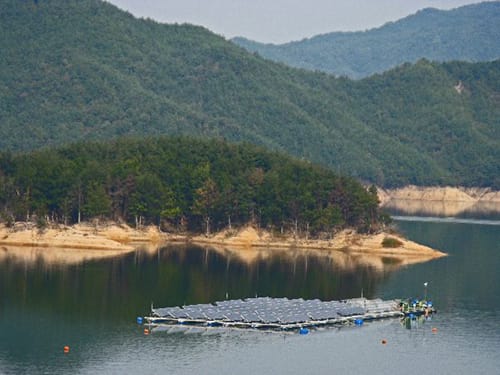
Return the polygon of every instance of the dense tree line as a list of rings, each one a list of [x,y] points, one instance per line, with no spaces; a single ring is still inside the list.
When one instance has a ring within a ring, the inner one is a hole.
[[[4,222],[11,223],[15,220],[34,220],[35,216],[41,226],[48,220],[67,224],[98,218],[126,221],[133,225],[158,224],[165,230],[211,231],[251,223],[266,228],[305,234],[331,233],[338,228],[354,227],[361,231],[376,230],[383,222],[379,213],[376,189],[366,189],[354,179],[338,176],[326,169],[274,153],[267,152],[250,145],[233,145],[221,140],[202,141],[193,139],[164,137],[144,140],[123,139],[108,143],[80,143],[60,148],[15,155],[8,153],[0,154],[0,208]]]
[[[473,64],[457,63],[436,64],[425,60],[359,81],[295,69],[265,60],[202,28],[189,25],[162,25],[149,20],[138,20],[108,3],[98,0],[2,0],[0,7],[0,150],[25,151],[83,140],[92,141],[128,136],[185,135],[224,138],[231,141],[244,141],[288,153],[379,186],[388,187],[407,185],[452,185],[500,187],[500,108],[498,101],[500,86],[500,61]],[[464,90],[458,92],[455,88],[460,82]]]

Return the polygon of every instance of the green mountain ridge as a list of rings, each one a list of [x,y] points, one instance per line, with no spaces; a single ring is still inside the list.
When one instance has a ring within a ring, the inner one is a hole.
[[[277,45],[256,42],[240,37],[231,39],[237,44],[264,57],[296,67],[311,70],[317,70],[357,79],[383,72],[407,62],[415,62],[422,58],[442,62],[455,60],[473,62],[490,61],[500,58],[500,1],[494,1],[469,5],[450,10],[442,10],[427,8],[395,22],[390,22],[378,28],[356,32],[335,32],[319,35],[302,40]]]
[[[484,63],[432,63],[424,59],[413,65],[408,64],[389,72],[358,81],[294,69],[262,59],[201,27],[159,24],[150,20],[139,20],[109,4],[98,0],[53,0],[25,1],[4,0],[0,7],[0,151],[25,151],[83,140],[104,140],[127,136],[189,135],[249,142],[284,152],[385,187],[391,187],[409,184],[424,185],[451,184],[455,185],[500,187],[500,102],[500,61]]]

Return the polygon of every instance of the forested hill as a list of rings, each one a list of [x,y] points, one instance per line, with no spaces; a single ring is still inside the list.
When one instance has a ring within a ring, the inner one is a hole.
[[[219,137],[234,141],[247,141],[328,166],[334,170],[386,187],[409,184],[426,185],[447,184],[500,187],[500,104],[500,62],[435,64],[424,60],[362,81],[353,81],[291,68],[265,60],[202,28],[186,25],[162,25],[149,20],[139,20],[109,4],[98,0],[3,0],[0,5],[0,150],[24,151],[82,140],[102,140],[124,136],[188,135]]]
[[[500,1],[469,5],[450,10],[425,9],[396,22],[390,22],[379,28],[357,32],[334,32],[280,45],[259,43],[243,38],[234,38],[233,41],[252,52],[257,52],[264,57],[296,67],[327,72],[340,76],[346,76],[357,79],[386,71],[405,62],[415,62],[422,58],[441,62],[458,60],[473,62],[490,61],[500,58]]]
[[[378,200],[375,187],[367,190],[353,178],[339,177],[329,170],[279,154],[267,152],[251,145],[232,145],[219,140],[204,141],[184,138],[163,138],[109,142],[105,143],[82,143],[19,155],[0,154],[0,214],[8,224],[36,214],[40,226],[45,225],[45,217],[67,224],[99,217],[117,220],[126,220],[130,223],[161,224],[164,229],[202,231],[220,230],[230,226],[253,223],[265,228],[306,232],[317,235],[351,226],[365,232],[377,229],[382,219],[378,211]]]

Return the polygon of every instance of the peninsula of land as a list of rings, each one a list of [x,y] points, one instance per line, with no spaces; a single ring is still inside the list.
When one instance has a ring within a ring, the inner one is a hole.
[[[297,238],[291,235],[284,236],[276,235],[249,225],[242,228],[222,231],[209,236],[188,234],[172,234],[161,232],[153,225],[136,230],[125,224],[109,223],[98,225],[84,223],[71,226],[59,226],[41,230],[27,223],[17,223],[12,227],[0,226],[0,247],[9,248],[14,247],[18,253],[21,247],[49,251],[54,248],[75,250],[81,259],[104,257],[131,252],[142,246],[155,249],[172,244],[198,245],[237,253],[242,252],[257,252],[262,250],[295,251],[343,252],[350,255],[394,258],[406,264],[421,262],[445,256],[446,254],[403,238],[399,235],[382,232],[370,235],[360,234],[348,229],[339,232],[329,240]]]

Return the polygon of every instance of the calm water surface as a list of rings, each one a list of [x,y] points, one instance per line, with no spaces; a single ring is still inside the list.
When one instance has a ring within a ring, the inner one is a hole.
[[[382,268],[349,259],[343,260],[299,254],[288,256],[281,254],[250,260],[222,254],[211,250],[167,248],[152,252],[142,251],[113,259],[86,262],[74,265],[53,263],[42,258],[35,261],[15,255],[7,249],[0,249],[0,374],[125,374],[167,373],[172,374],[247,374],[263,373],[310,374],[344,373],[367,374],[391,373],[420,374],[428,372],[439,374],[497,374],[500,367],[500,275],[500,226],[444,222],[399,221],[398,226],[410,238],[450,253],[449,257],[426,263],[404,267],[388,263]],[[177,333],[157,332],[145,337],[135,322],[136,316],[146,314],[152,301],[158,306],[211,302],[222,299],[261,296],[317,298],[326,300],[360,296],[361,289],[366,297],[397,298],[423,295],[425,281],[429,282],[428,292],[440,311],[430,320],[409,325],[396,319],[370,323],[360,327],[331,328],[306,335],[234,331],[182,332]],[[64,344],[71,347],[70,354],[63,354]]]

